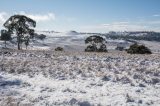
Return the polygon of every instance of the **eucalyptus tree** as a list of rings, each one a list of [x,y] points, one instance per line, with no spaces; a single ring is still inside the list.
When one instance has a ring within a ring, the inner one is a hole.
[[[12,33],[16,34],[17,38],[17,43],[18,49],[19,51],[22,47],[22,43],[25,42],[28,46],[29,42],[29,39],[27,38],[32,38],[34,34],[34,29],[32,29],[36,27],[36,22],[30,18],[26,16],[22,15],[13,15],[15,16],[11,16],[4,24],[4,27],[9,31],[7,32],[14,34]]]
[[[87,48],[84,50],[87,52],[107,52],[107,49],[105,44],[106,42],[104,38],[100,36],[94,35],[92,36],[90,36],[86,38],[85,43],[86,44],[88,44]]]

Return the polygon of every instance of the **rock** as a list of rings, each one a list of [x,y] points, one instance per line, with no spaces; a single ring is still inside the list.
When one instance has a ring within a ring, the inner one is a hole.
[[[105,76],[101,79],[104,81],[110,81],[111,80],[111,76]]]
[[[97,84],[97,86],[104,86],[102,85],[104,84],[101,83]]]
[[[132,77],[135,79],[140,79],[141,77],[141,76],[136,74]]]
[[[152,84],[156,84],[160,82],[160,79],[156,78],[153,78],[152,80]]]
[[[120,79],[118,80],[124,84],[130,83],[131,82],[129,78],[127,77],[123,77]]]
[[[15,73],[15,71],[16,70],[13,69],[9,70],[9,73]]]
[[[139,100],[138,103],[141,104],[144,102],[141,100]]]
[[[70,105],[75,105],[78,101],[74,98],[72,98],[69,102]]]
[[[127,93],[126,98],[127,98],[126,103],[130,102],[134,102],[134,101]]]
[[[140,90],[136,90],[136,92],[140,93],[142,91]]]
[[[155,76],[159,77],[160,76],[160,72],[155,72],[154,75]]]
[[[82,101],[84,102],[79,102],[78,105],[81,106],[91,106],[91,104],[87,101]]]
[[[139,84],[139,87],[147,87],[143,84]]]

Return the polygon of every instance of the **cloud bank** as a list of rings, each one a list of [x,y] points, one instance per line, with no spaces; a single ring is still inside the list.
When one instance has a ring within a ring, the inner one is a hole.
[[[158,21],[147,21],[139,22],[141,21],[133,22],[115,22],[103,24],[95,25],[90,25],[81,27],[81,29],[87,32],[102,32],[117,31],[155,31],[160,32],[160,21],[156,20]]]
[[[38,22],[54,21],[55,19],[55,14],[53,13],[39,14],[30,14],[23,12],[18,12],[14,14],[16,14],[25,15],[34,20]],[[0,24],[2,24],[11,16],[13,16],[11,14],[4,12],[0,12]]]
[[[81,25],[80,27],[80,25],[76,27],[77,26],[73,26],[77,21],[75,22],[76,19],[74,18],[66,18],[65,16],[65,20],[58,17],[58,22],[56,19],[56,24],[53,24],[53,20],[54,22],[56,18],[54,13],[37,14],[31,13],[27,13],[23,11],[19,12],[13,14],[18,14],[25,15],[31,18],[36,21],[37,21],[37,25],[36,29],[46,29],[55,30],[51,28],[54,28],[59,31],[66,30],[69,26],[71,30],[73,30],[75,29],[82,32],[101,32],[118,31],[155,31],[160,32],[160,20],[156,18],[159,16],[158,14],[152,15],[152,17],[154,16],[155,18],[147,20],[144,18],[143,20],[125,21],[125,20],[121,22],[115,22],[105,23],[105,22],[101,24],[93,25],[87,25],[87,23],[85,23],[85,26]],[[0,29],[2,28],[3,24],[9,17],[13,15],[6,12],[0,12]],[[69,22],[68,25],[66,25],[64,24],[68,22]],[[82,24],[84,24],[83,22]]]

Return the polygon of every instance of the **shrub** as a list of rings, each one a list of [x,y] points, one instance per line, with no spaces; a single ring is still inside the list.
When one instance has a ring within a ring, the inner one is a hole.
[[[127,49],[127,53],[134,54],[152,54],[151,50],[145,46],[143,45],[138,45],[137,43],[132,45],[131,45],[129,49]]]
[[[124,49],[124,47],[117,46],[116,49],[116,50],[121,51],[125,50]]]
[[[46,38],[46,35],[42,34],[40,34],[39,36],[39,40],[40,39],[42,40]]]
[[[61,47],[57,47],[56,49],[55,47],[55,51],[63,51],[65,50]]]

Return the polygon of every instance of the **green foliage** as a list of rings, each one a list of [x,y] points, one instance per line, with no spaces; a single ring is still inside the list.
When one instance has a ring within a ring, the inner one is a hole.
[[[85,48],[85,52],[90,52],[97,51],[97,47],[93,45],[88,45],[86,49]]]
[[[6,30],[1,30],[1,40],[5,41],[5,48],[6,46],[6,41],[10,41],[11,39],[11,34]]]
[[[128,48],[127,53],[134,54],[152,54],[151,50],[143,45],[134,44],[132,45],[131,45],[129,49]]]
[[[56,49],[55,47],[55,51],[63,51],[65,50],[61,47],[57,47]]]
[[[11,34],[7,32],[9,31],[5,30],[1,30],[1,40],[7,41],[11,40]]]
[[[105,43],[106,42],[104,38],[100,36],[94,35],[95,36],[91,36],[87,38],[86,37],[85,43],[88,44],[89,44],[85,50],[85,52],[107,52],[107,49]]]
[[[36,27],[36,22],[33,20],[23,15],[13,15],[15,16],[11,16],[4,24],[4,26],[7,30],[8,28],[9,33],[16,33],[17,37],[18,46],[18,50],[22,49],[21,48],[21,44],[26,40],[23,40],[27,37],[25,36],[28,36],[28,38],[32,38],[34,34],[34,29],[29,28],[32,27],[32,28]]]
[[[88,37],[85,41],[86,45],[88,43],[102,43],[106,40],[105,39],[99,36],[95,35],[93,36]]]
[[[102,44],[98,50],[98,52],[108,52],[106,48],[106,45],[104,44]]]

